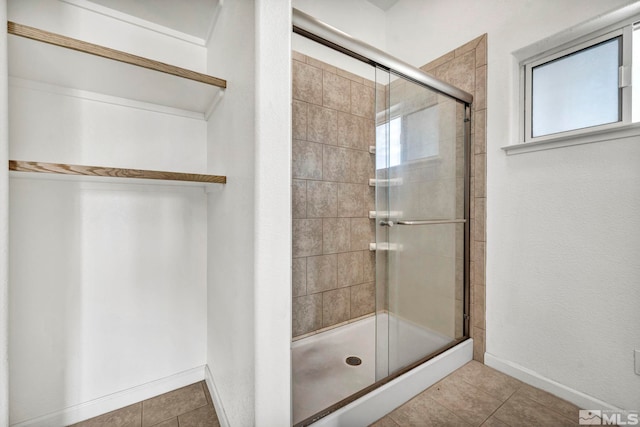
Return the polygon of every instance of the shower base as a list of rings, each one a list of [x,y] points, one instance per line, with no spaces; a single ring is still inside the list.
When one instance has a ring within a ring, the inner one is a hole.
[[[293,417],[294,425],[350,396],[375,382],[375,355],[376,317],[372,316],[350,324],[296,341],[292,345],[293,385]],[[361,426],[374,421],[471,360],[472,356],[472,341],[469,339],[452,348],[317,421],[313,426]],[[432,353],[446,345],[449,340],[441,335],[409,325],[404,325],[398,329],[403,331],[399,344],[406,343],[398,354],[416,359],[421,355]],[[360,358],[362,363],[355,366],[347,364],[346,359],[354,356]],[[383,326],[390,320],[387,314],[379,314],[378,318]],[[391,317],[392,324],[403,321]],[[393,353],[388,356],[394,360]]]

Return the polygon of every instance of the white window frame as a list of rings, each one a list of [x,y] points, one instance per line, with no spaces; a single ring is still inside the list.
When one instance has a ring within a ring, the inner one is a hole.
[[[517,107],[517,112],[512,116],[515,120],[512,136],[512,143],[501,148],[509,154],[516,154],[587,143],[604,141],[640,135],[640,122],[632,123],[632,114],[631,77],[633,32],[635,23],[640,23],[640,2],[636,2],[600,16],[513,52],[514,64],[517,69],[513,95],[513,105]],[[622,120],[614,123],[584,128],[532,138],[530,121],[527,126],[527,116],[531,110],[530,100],[531,96],[530,88],[526,88],[527,65],[530,70],[534,66],[572,53],[600,43],[616,36],[616,33],[622,35],[622,63],[618,81],[622,83]]]
[[[523,64],[524,80],[524,142],[544,141],[575,136],[594,132],[614,129],[631,123],[631,90],[630,79],[622,80],[630,71],[629,65],[631,61],[631,52],[632,34],[630,25],[622,28],[569,47],[560,51]],[[536,137],[532,136],[532,89],[533,69],[538,66],[592,47],[615,38],[620,38],[622,57],[618,72],[618,83],[621,99],[621,115],[620,120],[611,123],[582,128],[549,134]]]

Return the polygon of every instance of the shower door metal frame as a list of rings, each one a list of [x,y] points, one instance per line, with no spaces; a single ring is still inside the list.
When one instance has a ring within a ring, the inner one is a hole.
[[[435,91],[449,96],[467,104],[473,104],[473,95],[439,79],[385,52],[359,40],[293,7],[292,12],[293,32],[303,36],[366,63],[389,70],[409,80]]]
[[[473,101],[473,95],[438,79],[423,71],[389,54],[363,42],[293,7],[292,12],[293,32],[366,63],[392,72],[408,80],[455,99],[463,103],[465,111],[463,128],[464,138],[464,252],[463,260],[464,266],[463,280],[464,284],[463,325],[463,337],[383,378],[308,418],[297,423],[294,427],[304,427],[313,423],[399,377],[429,360],[445,352],[470,338],[470,172],[471,140],[471,105]],[[405,221],[407,225],[417,225]]]

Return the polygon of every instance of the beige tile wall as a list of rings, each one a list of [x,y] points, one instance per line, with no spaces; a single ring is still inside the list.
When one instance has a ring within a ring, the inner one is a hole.
[[[375,241],[373,220],[368,219],[368,211],[374,209],[374,193],[368,184],[370,178],[374,178],[374,159],[368,147],[375,144],[374,109],[374,83],[368,80],[301,54],[293,52],[293,150],[292,157],[293,263],[293,338],[304,335],[372,313],[375,307],[375,269],[374,254],[368,250],[369,243]]]
[[[472,122],[471,149],[473,157],[471,164],[471,266],[471,281],[470,333],[474,341],[474,359],[483,362],[485,347],[485,296],[486,188],[486,126],[487,44],[487,35],[485,34],[444,55],[420,68],[425,71],[474,95],[474,101],[472,107]]]
[[[293,72],[293,287],[293,336],[297,337],[373,312],[375,305],[375,256],[367,250],[368,243],[374,241],[373,222],[367,218],[367,210],[374,210],[374,192],[368,185],[368,178],[374,177],[374,160],[367,147],[375,144],[375,128],[373,123],[374,99],[374,83],[294,51]],[[486,100],[487,38],[485,34],[425,65],[422,69],[473,94],[472,119],[471,204],[471,274],[470,333],[474,340],[474,358],[482,362],[485,348],[486,136]]]

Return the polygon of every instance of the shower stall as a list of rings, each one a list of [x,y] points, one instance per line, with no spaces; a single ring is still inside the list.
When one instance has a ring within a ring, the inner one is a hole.
[[[331,425],[327,419],[404,380],[436,360],[443,367],[443,358],[457,348],[469,348],[469,176],[470,108],[472,96],[294,9],[294,32],[304,37],[301,45],[306,54],[294,53],[293,231],[294,321],[292,351],[293,373],[293,423],[299,427],[321,420],[318,424]],[[436,381],[449,373],[443,368],[438,372],[419,375]],[[417,391],[430,385],[421,380],[403,388]]]

